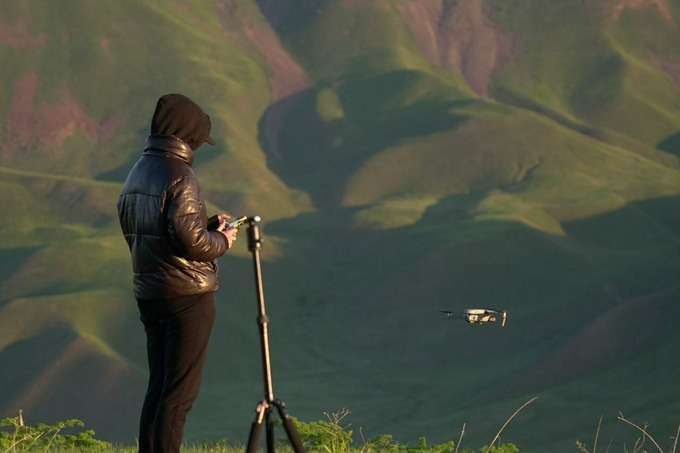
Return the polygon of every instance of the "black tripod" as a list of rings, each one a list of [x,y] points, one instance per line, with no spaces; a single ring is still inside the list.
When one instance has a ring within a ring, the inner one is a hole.
[[[274,422],[273,407],[277,409],[287,435],[295,453],[305,453],[305,449],[301,442],[292,420],[287,413],[283,401],[274,398],[268,336],[268,318],[265,312],[265,306],[260,258],[261,240],[258,224],[261,219],[258,215],[248,219],[248,246],[253,256],[256,286],[259,305],[259,315],[257,321],[259,326],[264,375],[265,393],[265,399],[259,402],[256,408],[256,417],[251,426],[246,453],[257,453],[258,443],[263,423],[266,423],[266,431],[267,453],[273,453],[275,444],[274,433]]]

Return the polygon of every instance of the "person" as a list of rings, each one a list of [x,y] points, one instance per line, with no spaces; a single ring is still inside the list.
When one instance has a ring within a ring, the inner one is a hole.
[[[191,99],[181,94],[168,94],[159,98],[152,118],[150,132],[142,155],[130,171],[117,201],[117,208],[122,231],[131,252],[134,294],[145,331],[149,373],[148,386],[141,411],[139,431],[139,452],[167,453],[180,451],[187,416],[199,394],[209,339],[215,318],[214,295],[220,284],[216,259],[232,247],[237,237],[237,229],[228,229],[229,214],[223,213],[208,219],[197,179],[192,169],[195,151],[204,143],[216,144],[210,136],[211,124],[209,116]]]

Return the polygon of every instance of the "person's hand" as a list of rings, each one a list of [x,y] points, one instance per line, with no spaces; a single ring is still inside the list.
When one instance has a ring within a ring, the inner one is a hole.
[[[228,246],[228,248],[231,248],[236,240],[238,231],[236,228],[231,228],[233,229],[221,230],[219,231],[224,235],[227,240]]]
[[[225,213],[221,213],[216,216],[219,222],[218,230],[222,226],[221,230],[222,229],[226,228],[225,224],[226,225],[231,217],[231,216]]]
[[[231,217],[227,214],[223,213],[218,215],[218,217],[220,224],[217,229],[217,231],[224,235],[227,241],[228,247],[230,249],[237,238],[238,229],[234,228],[230,229],[228,227],[228,221]]]

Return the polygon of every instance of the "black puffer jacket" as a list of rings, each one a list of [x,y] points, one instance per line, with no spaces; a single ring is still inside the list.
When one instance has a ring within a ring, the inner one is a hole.
[[[207,218],[205,205],[201,197],[200,188],[192,168],[194,153],[188,144],[174,136],[160,135],[149,135],[143,155],[130,172],[121,192],[117,205],[121,227],[132,256],[134,292],[137,299],[158,299],[200,294],[215,291],[219,288],[219,276],[216,259],[228,250],[228,242],[222,233],[207,230]]]

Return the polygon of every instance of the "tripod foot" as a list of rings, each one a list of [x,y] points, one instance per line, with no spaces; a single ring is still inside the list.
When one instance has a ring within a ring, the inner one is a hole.
[[[267,453],[274,453],[274,424],[272,412],[273,407],[276,407],[289,441],[295,453],[306,453],[305,448],[300,439],[292,419],[287,413],[285,409],[285,404],[280,400],[276,400],[272,402],[263,401],[259,403],[256,409],[256,417],[251,426],[246,453],[257,453],[259,441],[263,424],[266,425]]]

